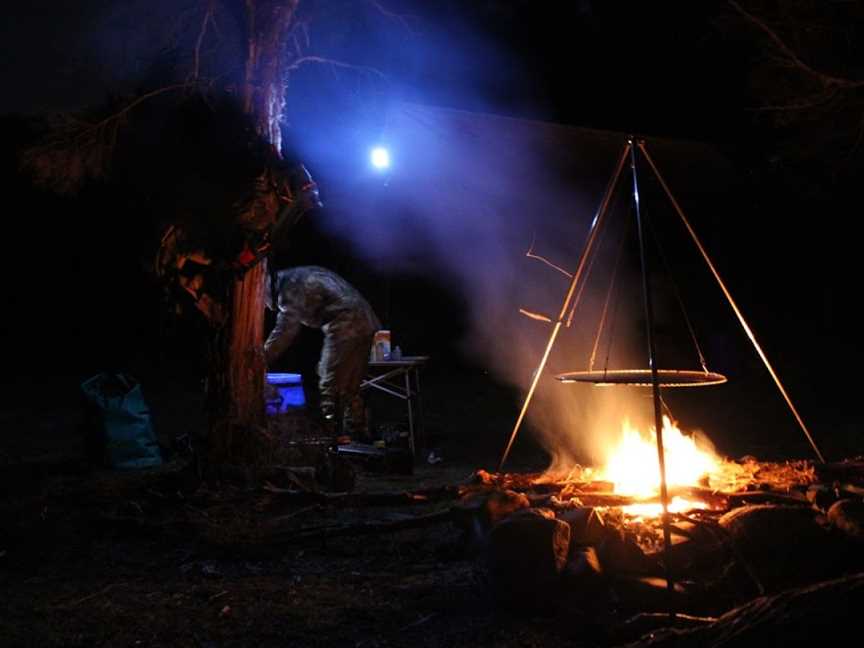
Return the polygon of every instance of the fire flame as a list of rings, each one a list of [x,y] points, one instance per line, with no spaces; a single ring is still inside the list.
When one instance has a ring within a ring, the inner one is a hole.
[[[652,427],[649,437],[644,436],[625,419],[622,425],[622,435],[617,445],[612,448],[605,466],[598,471],[597,478],[614,483],[616,493],[641,498],[654,498],[660,493],[660,476],[657,452],[656,433]],[[697,446],[695,437],[686,435],[665,415],[663,421],[663,434],[667,487],[684,486],[707,486],[711,476],[719,477],[723,471],[723,462],[711,450]],[[647,503],[625,507],[625,512],[638,516],[660,515],[662,511],[661,504]],[[675,496],[670,500],[669,512],[687,511],[696,508],[705,508],[705,504]]]
[[[625,419],[622,425],[622,437],[612,451],[606,464],[601,473],[601,478],[614,483],[617,493],[636,496],[650,496],[659,492],[660,482],[657,454],[656,433],[652,428],[649,439],[645,437]],[[697,447],[695,439],[682,433],[668,417],[663,416],[663,437],[667,485],[672,486],[698,485],[705,475],[719,472],[719,463],[713,454]]]

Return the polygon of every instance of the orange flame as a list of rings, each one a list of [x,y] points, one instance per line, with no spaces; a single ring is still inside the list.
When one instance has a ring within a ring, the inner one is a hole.
[[[637,497],[651,498],[656,497],[660,490],[660,476],[657,453],[656,433],[651,429],[649,438],[644,436],[625,419],[622,425],[622,434],[620,440],[611,450],[605,466],[598,471],[597,478],[614,483],[616,493]],[[723,472],[723,461],[710,450],[697,445],[695,437],[684,434],[668,417],[663,416],[663,433],[667,486],[704,486],[711,477],[719,478]],[[627,514],[643,516],[660,515],[662,511],[661,504],[647,503],[624,507]],[[680,497],[672,497],[669,507],[670,513],[707,507],[700,502],[690,501]]]
[[[650,496],[659,492],[660,480],[657,456],[656,433],[651,429],[650,438],[646,438],[625,419],[622,425],[622,437],[611,452],[608,460],[601,472],[601,478],[614,483],[618,493],[636,496]],[[663,416],[663,434],[667,484],[671,486],[697,485],[704,476],[720,472],[720,463],[712,453],[698,447],[694,438],[683,434],[668,417]]]

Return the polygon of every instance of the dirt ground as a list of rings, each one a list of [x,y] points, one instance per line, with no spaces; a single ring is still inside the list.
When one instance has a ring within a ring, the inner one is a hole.
[[[226,485],[217,490],[200,487],[177,464],[139,473],[77,472],[66,464],[4,501],[2,514],[7,523],[3,541],[2,574],[3,605],[0,640],[3,646],[170,646],[488,645],[517,638],[520,645],[546,642],[547,628],[522,622],[511,628],[494,614],[474,563],[459,547],[459,533],[448,523],[390,533],[329,538],[326,533],[300,541],[291,537],[305,531],[392,520],[431,513],[449,503],[404,507],[344,506],[283,500],[284,495]],[[435,470],[425,468],[411,478],[360,478],[362,492],[389,491],[454,481],[465,476],[457,469]]]
[[[466,553],[459,531],[446,521],[394,532],[362,533],[330,537],[333,528],[391,522],[447,510],[452,502],[446,499],[420,504],[389,506],[305,500],[228,480],[218,486],[199,483],[180,454],[158,469],[124,472],[93,468],[84,460],[76,427],[82,417],[74,380],[54,381],[55,398],[33,402],[32,394],[46,393],[36,380],[16,385],[20,397],[3,410],[4,428],[20,430],[3,438],[0,502],[0,646],[364,646],[553,645],[579,633],[578,628],[560,624],[550,632],[551,619],[510,619],[495,612],[475,558]],[[427,438],[446,460],[432,466],[419,456],[413,476],[359,471],[355,493],[397,493],[460,483],[483,461],[493,461],[497,448],[475,453],[477,440],[438,435],[442,415],[459,419],[459,411],[442,414],[431,408],[426,417]],[[146,391],[162,446],[170,448],[177,437],[201,424],[196,386],[169,385]],[[462,386],[470,401],[471,387]]]

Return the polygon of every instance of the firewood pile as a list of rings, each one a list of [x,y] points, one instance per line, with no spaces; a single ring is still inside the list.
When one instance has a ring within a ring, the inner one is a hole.
[[[494,474],[480,470],[460,490],[460,496],[451,513],[481,564],[495,601],[504,608],[536,611],[563,606],[618,616],[676,611],[679,625],[688,618],[699,627],[745,604],[798,589],[825,593],[814,585],[864,571],[864,457],[826,465],[808,462],[764,463],[749,457],[737,463],[736,479],[724,490],[704,486],[672,489],[670,496],[678,495],[693,503],[693,509],[671,514],[672,545],[669,559],[674,590],[667,590],[661,516],[629,512],[628,506],[646,501],[615,494],[609,482],[581,481],[579,470],[563,481],[539,474]]]

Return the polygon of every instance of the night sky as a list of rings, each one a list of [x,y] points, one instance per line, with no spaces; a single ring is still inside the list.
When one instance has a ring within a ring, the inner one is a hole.
[[[701,233],[757,332],[816,418],[824,425],[855,426],[853,369],[861,361],[854,301],[858,294],[857,237],[852,236],[863,160],[852,117],[861,115],[860,88],[819,109],[782,118],[757,108],[807,86],[768,64],[775,52],[763,33],[742,21],[728,3],[583,1],[562,3],[510,2],[381,2],[396,18],[353,4],[343,11],[318,2],[323,17],[312,30],[312,42],[323,54],[383,71],[383,80],[319,66],[305,68],[291,80],[286,138],[317,176],[333,210],[322,222],[336,223],[352,192],[380,191],[342,164],[386,127],[380,116],[397,101],[542,122],[697,142],[728,162],[731,173],[721,178],[728,218],[716,212],[720,201],[706,206]],[[15,371],[37,373],[45,370],[81,376],[109,365],[136,367],[158,347],[158,295],[142,268],[153,233],[151,225],[131,218],[124,197],[90,193],[73,200],[31,193],[18,179],[10,190],[28,202],[23,210],[7,210],[15,234],[7,239],[5,346],[23,351]],[[154,69],[148,64],[167,41],[164,19],[177,11],[176,3],[34,2],[6,9],[1,33],[7,54],[1,64],[6,89],[0,98],[7,143],[27,144],[18,116],[84,108],[135,89]],[[360,285],[374,285],[383,274],[402,298],[405,326],[430,319],[427,311],[456,313],[410,339],[425,350],[463,353],[457,339],[469,329],[466,296],[439,274],[420,276],[378,266],[350,241],[328,238],[326,229],[312,234],[321,251],[339,250],[340,262]],[[854,3],[833,3],[829,13],[815,17],[789,13],[781,30],[818,69],[853,79],[862,78],[862,18]],[[759,366],[727,320],[727,330],[715,344],[720,365],[741,362],[758,374]],[[812,19],[846,36],[843,46],[799,37],[794,21]],[[751,3],[770,21],[778,16],[773,3]],[[423,298],[409,297],[411,280],[424,287]],[[703,298],[706,312],[715,317],[715,296]],[[15,176],[12,151],[6,154],[7,178]],[[608,173],[598,160],[597,176]]]

